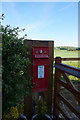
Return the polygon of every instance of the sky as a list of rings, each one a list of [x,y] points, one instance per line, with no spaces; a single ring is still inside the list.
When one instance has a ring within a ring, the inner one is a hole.
[[[4,26],[8,24],[12,26],[10,27],[17,27],[24,28],[26,29],[24,33],[24,34],[26,33],[27,34],[27,38],[33,39],[37,39],[54,40],[54,46],[73,46],[77,47],[78,45],[78,2],[2,2],[2,13],[6,14],[5,15],[5,20],[4,18],[3,24]],[[23,36],[23,33],[21,33],[20,36]]]

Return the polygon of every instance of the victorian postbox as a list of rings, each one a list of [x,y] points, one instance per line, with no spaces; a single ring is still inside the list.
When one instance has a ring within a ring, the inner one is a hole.
[[[33,92],[37,92],[46,91],[48,90],[48,79],[49,65],[49,47],[33,47],[33,84],[34,88],[33,86]]]

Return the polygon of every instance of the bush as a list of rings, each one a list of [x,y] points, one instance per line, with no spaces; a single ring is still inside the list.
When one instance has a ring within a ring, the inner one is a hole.
[[[42,119],[47,112],[47,103],[42,101],[43,100],[39,100],[36,107],[38,115],[38,117]]]
[[[8,109],[8,113],[4,114],[3,118],[6,119],[12,119],[10,120],[14,119],[12,120],[17,119],[19,118],[22,113],[23,115],[24,109],[23,111],[24,103],[22,103],[20,104],[15,105],[17,106],[11,107]]]
[[[24,36],[20,38],[18,37],[19,33],[20,32],[24,31],[24,29],[20,30],[19,27],[13,28],[10,27],[10,25],[6,25],[6,26],[1,25],[1,30],[0,35],[2,35],[2,45],[3,43],[2,52],[2,110],[4,115],[7,111],[8,113],[8,108],[9,108],[16,105],[20,100],[24,98],[24,96],[30,94],[32,90],[32,85],[31,81],[32,77],[28,74],[26,68],[27,70],[27,68],[31,63],[28,57],[29,55],[28,47],[24,45],[23,40],[24,42],[25,36],[24,34]],[[4,19],[4,15],[2,15],[1,17],[2,21]]]

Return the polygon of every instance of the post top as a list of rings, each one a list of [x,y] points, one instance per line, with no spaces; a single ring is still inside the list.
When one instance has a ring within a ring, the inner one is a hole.
[[[35,38],[33,39],[24,39],[26,40],[37,41],[35,40],[40,41],[55,41],[52,39],[39,39]]]
[[[55,60],[55,64],[61,64],[62,58],[60,57],[56,57]]]

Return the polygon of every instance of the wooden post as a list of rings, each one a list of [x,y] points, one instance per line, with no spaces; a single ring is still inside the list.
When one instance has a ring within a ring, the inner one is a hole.
[[[25,97],[24,100],[24,115],[27,116],[28,119],[31,119],[32,117],[32,95],[29,95]],[[32,63],[32,45],[33,41],[28,41],[28,43],[25,39],[24,44],[27,45],[29,47],[29,51],[30,53],[29,58]],[[32,64],[30,65],[29,66],[27,69],[28,74],[31,75],[32,78]],[[27,52],[27,51],[26,50],[26,52]]]
[[[53,88],[53,65],[54,51],[54,46],[53,42],[49,42],[49,73],[48,86],[48,91],[46,92],[44,92],[44,96],[45,96],[48,107],[48,113],[51,117],[52,107],[52,102]]]
[[[60,84],[59,86],[58,81],[61,75],[60,71],[56,68],[55,69],[55,73],[54,86],[54,101],[53,108],[53,112],[57,119],[58,117],[59,112],[57,108],[57,104],[59,104],[58,97],[57,98],[57,93],[61,92],[60,91]],[[55,60],[55,64],[59,64],[57,65],[61,64],[61,57],[56,57]]]
[[[54,41],[48,41],[34,40],[25,40],[25,44],[31,47],[35,46],[38,47],[49,47],[49,70],[48,85],[48,91],[43,92],[43,94],[44,98],[47,103],[48,107],[48,114],[51,115],[52,103],[52,97],[53,83],[53,62],[54,58],[53,60],[54,56]],[[24,101],[25,101],[25,112],[24,110],[25,114],[26,115],[27,115],[31,117],[30,114],[30,112],[32,116],[32,97],[26,97]],[[32,55],[33,57],[32,53],[32,49],[31,52],[31,58],[30,56],[32,62]],[[31,76],[33,71],[33,70],[31,67]],[[29,111],[29,115],[28,113]]]
[[[32,117],[32,96],[28,96],[24,98],[24,115],[30,120]]]

